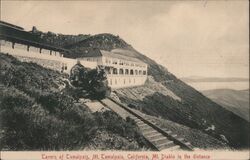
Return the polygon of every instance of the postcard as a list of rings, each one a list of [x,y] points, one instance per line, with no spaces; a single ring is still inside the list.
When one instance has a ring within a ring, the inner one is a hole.
[[[166,1],[141,0],[131,1],[82,1],[56,0],[52,1],[36,0],[14,1],[1,0],[0,47],[0,160],[7,160],[228,160],[249,160],[249,14],[249,2],[244,0],[230,0],[212,1],[208,0]]]

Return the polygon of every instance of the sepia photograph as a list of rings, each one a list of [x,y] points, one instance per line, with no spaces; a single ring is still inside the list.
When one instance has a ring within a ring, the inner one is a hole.
[[[0,160],[160,160],[179,160],[183,159],[208,160],[245,160],[249,159],[250,128],[249,111],[249,0],[164,0],[152,1],[134,0],[110,1],[98,0],[94,1],[82,0],[71,1],[23,0],[0,0],[0,142]]]

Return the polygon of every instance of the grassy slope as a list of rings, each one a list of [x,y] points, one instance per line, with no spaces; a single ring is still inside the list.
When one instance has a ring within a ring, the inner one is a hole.
[[[223,89],[218,89],[214,90],[210,90],[202,91],[203,94],[215,102],[219,104],[230,111],[249,121],[249,91],[247,90],[243,90],[237,91],[239,90]]]
[[[128,123],[123,120],[117,115],[110,111],[92,114],[86,106],[75,104],[73,98],[69,94],[62,92],[58,89],[60,85],[59,80],[63,75],[58,72],[53,71],[32,63],[23,63],[10,56],[0,53],[0,124],[1,128],[0,137],[0,150],[64,150],[93,149],[114,149],[139,150],[145,146],[145,142],[138,130],[132,123]],[[101,143],[102,139],[106,143]]]

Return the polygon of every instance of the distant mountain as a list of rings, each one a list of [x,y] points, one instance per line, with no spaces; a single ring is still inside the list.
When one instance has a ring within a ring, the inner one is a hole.
[[[187,77],[179,78],[183,81],[187,83],[203,82],[248,82],[249,80],[248,78],[244,78],[232,77],[223,78],[217,77],[205,77],[193,76],[189,76],[191,77]]]
[[[217,89],[215,90],[210,90],[202,91],[203,94],[215,102],[219,104],[230,111],[249,121],[249,90],[240,90],[222,89]]]

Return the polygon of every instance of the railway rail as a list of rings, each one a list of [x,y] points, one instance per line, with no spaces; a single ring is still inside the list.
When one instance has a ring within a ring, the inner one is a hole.
[[[105,99],[98,101],[104,106],[112,110],[118,114],[125,120],[128,116],[129,117],[134,120],[145,138],[155,151],[156,150],[160,151],[165,150],[170,150],[168,151],[177,150],[186,150],[190,151],[194,150],[194,148],[191,144],[191,143],[187,141],[183,138],[173,133],[169,130],[166,128],[160,128],[157,124],[153,122],[149,119],[144,117],[143,114],[138,111],[134,110],[130,108],[126,105],[119,102],[114,99],[110,98]]]

